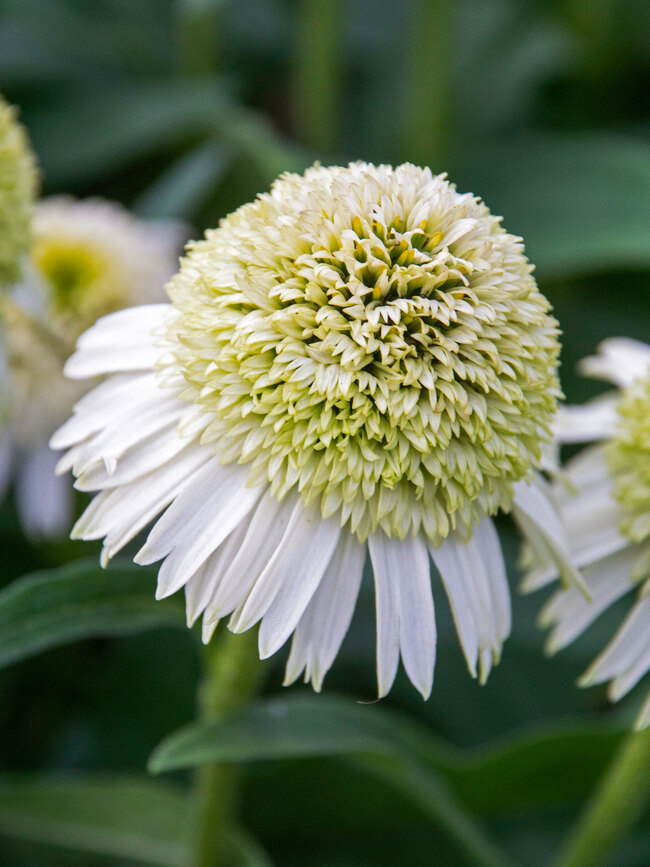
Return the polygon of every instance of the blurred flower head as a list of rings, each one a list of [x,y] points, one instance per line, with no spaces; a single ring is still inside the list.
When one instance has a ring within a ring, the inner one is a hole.
[[[164,284],[174,271],[183,238],[183,229],[174,223],[149,224],[136,219],[120,205],[100,200],[75,200],[64,196],[42,200],[35,208],[32,231],[33,241],[20,281],[0,297],[3,356],[3,391],[10,409],[5,410],[0,433],[5,444],[6,460],[21,466],[18,476],[18,501],[25,529],[37,535],[54,535],[68,531],[70,524],[69,502],[71,494],[64,480],[52,481],[53,460],[46,443],[55,428],[69,415],[73,404],[87,389],[87,385],[64,378],[63,367],[79,336],[98,317],[132,304],[162,298]],[[52,488],[52,498],[45,496]]]
[[[76,405],[74,417],[51,439],[54,448],[70,448],[59,469],[73,469],[81,489],[102,491],[76,526],[75,536],[104,539],[104,560],[112,556],[164,509],[136,559],[143,564],[163,559],[157,584],[161,598],[185,586],[189,624],[203,614],[204,640],[227,614],[232,631],[244,631],[260,621],[260,655],[274,654],[294,632],[287,682],[304,672],[318,690],[337,653],[353,614],[367,550],[375,575],[379,693],[387,693],[401,657],[409,677],[425,697],[431,689],[435,652],[435,628],[429,557],[436,563],[449,597],[470,671],[485,679],[511,626],[509,593],[499,542],[490,515],[511,509],[525,531],[558,560],[568,579],[580,580],[564,554],[562,529],[535,474],[559,396],[557,325],[535,283],[520,240],[506,233],[482,202],[425,169],[355,163],[346,168],[314,166],[302,176],[288,174],[193,245],[168,289],[172,304],[140,308],[106,317],[82,337],[66,371],[75,379],[110,373],[110,379]]]
[[[0,287],[6,286],[18,279],[22,258],[27,251],[31,240],[31,218],[37,183],[36,162],[25,131],[17,119],[15,109],[0,98]]]
[[[650,669],[650,347],[635,340],[611,339],[603,343],[597,356],[585,359],[581,366],[585,374],[612,382],[621,388],[583,406],[562,408],[558,418],[557,430],[559,442],[597,442],[568,461],[554,487],[554,496],[567,528],[575,561],[581,567],[592,601],[569,588],[555,592],[541,612],[540,623],[553,627],[548,646],[552,653],[568,645],[587,629],[600,614],[626,594],[639,590],[621,629],[580,680],[582,686],[609,681],[608,697],[615,702],[630,691]],[[554,580],[555,569],[529,557],[530,572],[524,585],[530,590]],[[638,727],[650,726],[650,693],[637,720]]]

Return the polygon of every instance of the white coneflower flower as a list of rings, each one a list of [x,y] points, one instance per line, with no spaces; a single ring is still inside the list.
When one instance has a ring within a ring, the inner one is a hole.
[[[12,284],[19,276],[21,259],[27,251],[31,239],[30,225],[37,184],[36,164],[26,133],[17,119],[15,109],[0,98],[0,288]]]
[[[355,163],[346,168],[314,166],[303,175],[285,174],[269,192],[231,215],[190,249],[168,290],[172,303],[126,311],[104,318],[82,337],[66,371],[72,377],[111,376],[77,405],[73,418],[51,439],[54,448],[69,448],[59,470],[73,469],[82,490],[102,490],[75,527],[76,537],[104,538],[104,562],[161,513],[136,561],[145,564],[165,559],[158,576],[159,598],[185,587],[189,624],[203,614],[203,639],[208,641],[218,620],[230,614],[229,629],[239,633],[259,622],[260,656],[271,656],[294,633],[285,682],[303,675],[319,690],[348,628],[356,602],[367,550],[373,564],[376,596],[378,686],[382,697],[390,688],[401,657],[408,676],[425,697],[431,690],[435,651],[435,629],[429,557],[442,575],[470,671],[484,680],[510,629],[510,599],[499,542],[490,515],[509,509],[543,548],[554,552],[569,578],[578,578],[564,555],[562,528],[534,472],[557,403],[557,328],[534,281],[520,240],[506,233],[484,204],[425,169]]]
[[[46,444],[52,433],[70,414],[73,404],[89,387],[84,384],[72,382],[63,376],[63,364],[73,350],[78,337],[100,316],[134,303],[161,300],[164,285],[176,268],[183,237],[179,226],[171,223],[149,224],[135,220],[122,206],[99,200],[78,201],[65,197],[55,197],[37,204],[32,225],[33,241],[21,282],[0,298],[0,347],[3,357],[0,375],[3,393],[0,408],[0,461],[5,488],[11,474],[16,476],[17,503],[24,529],[33,536],[55,536],[70,530],[72,493],[68,480],[54,476],[55,457]]]
[[[608,695],[615,702],[631,690],[650,669],[650,347],[640,342],[623,338],[606,340],[600,347],[600,354],[582,361],[583,373],[615,383],[622,391],[609,393],[583,406],[562,408],[557,420],[558,441],[567,443],[600,441],[581,452],[565,464],[565,478],[554,485],[554,495],[569,535],[574,561],[581,567],[591,596],[591,602],[572,588],[560,590],[548,601],[540,616],[541,625],[553,626],[548,648],[552,653],[568,645],[614,602],[638,588],[638,595],[617,635],[579,681],[583,686],[610,681]],[[524,585],[530,590],[551,582],[557,571],[539,565],[532,569]],[[636,722],[639,727],[650,726],[650,693]]]

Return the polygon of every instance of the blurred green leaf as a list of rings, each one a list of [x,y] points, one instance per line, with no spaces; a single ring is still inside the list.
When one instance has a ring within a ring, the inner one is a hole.
[[[0,782],[0,834],[93,853],[131,859],[158,867],[184,867],[186,862],[190,809],[188,797],[173,787],[135,778],[107,777],[92,778],[11,778]]]
[[[113,565],[109,570],[102,570],[93,558],[74,562],[58,569],[33,573],[15,581],[0,593],[0,666],[10,664],[55,646],[88,637],[126,634],[161,626],[186,625],[183,603],[175,600],[156,601],[154,571],[126,565]]]
[[[233,148],[214,140],[209,140],[190,151],[169,167],[143,192],[133,204],[133,210],[145,218],[159,219],[168,218],[178,218],[191,219],[197,210],[216,188],[220,179],[229,168],[234,158]]]
[[[495,813],[572,804],[586,796],[611,757],[621,737],[620,732],[576,727],[552,731],[531,731],[516,734],[480,751],[463,752],[448,745],[417,722],[374,705],[362,705],[345,698],[328,696],[291,696],[259,703],[220,722],[195,723],[166,738],[151,756],[150,769],[156,773],[213,762],[241,762],[329,756],[365,756],[397,759],[395,766],[382,765],[381,775],[397,783],[402,790],[412,787],[422,794],[427,786],[422,778],[412,778],[412,771],[416,766],[422,775],[430,774],[435,782],[442,774],[465,805],[473,811]],[[411,778],[397,781],[405,766]]]
[[[428,817],[441,826],[477,865],[507,867],[509,860],[506,854],[497,850],[483,831],[456,801],[435,767],[430,755],[444,756],[444,748],[407,720],[372,706],[362,706],[341,698],[327,697],[293,698],[261,702],[220,721],[199,721],[164,740],[151,757],[150,768],[154,773],[215,762],[234,762],[258,759],[282,759],[329,755],[352,756],[366,770],[387,782],[412,800]]]
[[[26,116],[33,142],[49,183],[86,181],[115,170],[145,155],[155,154],[177,145],[210,134],[215,117],[229,110],[228,98],[220,81],[211,78],[180,81],[162,78],[93,87],[68,91],[65,96],[34,113]]]
[[[488,203],[493,213],[503,215],[506,229],[524,237],[528,255],[543,277],[557,278],[618,268],[650,267],[650,143],[625,137],[592,133],[559,136],[538,135],[484,144],[459,158],[456,171],[460,180]]]
[[[515,735],[498,746],[483,751],[476,757],[458,757],[447,769],[454,790],[471,809],[482,814],[494,815],[575,804],[588,796],[615,752],[622,736],[620,732],[580,728],[548,732],[531,732],[521,735]]]
[[[157,867],[184,867],[188,863],[191,826],[191,795],[177,787],[132,776],[99,775],[91,777],[13,777],[0,781],[0,835],[98,855],[118,857]],[[269,857],[246,832],[239,829],[230,833],[227,867],[272,867]]]

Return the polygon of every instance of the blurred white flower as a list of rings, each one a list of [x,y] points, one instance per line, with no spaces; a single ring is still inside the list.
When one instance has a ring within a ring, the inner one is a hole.
[[[401,658],[409,678],[426,698],[432,687],[436,639],[429,559],[433,559],[446,589],[470,672],[484,681],[510,630],[510,596],[499,540],[490,515],[511,510],[526,534],[557,558],[568,580],[580,580],[566,556],[562,527],[535,472],[557,402],[557,325],[534,281],[520,240],[506,233],[480,200],[457,192],[443,177],[408,164],[395,168],[358,163],[345,168],[313,167],[303,176],[285,174],[268,193],[235,212],[190,249],[168,291],[173,303],[142,307],[103,318],[81,338],[66,371],[74,379],[109,374],[106,381],[77,404],[73,418],[51,439],[54,448],[70,448],[58,468],[75,472],[81,490],[101,491],[73,530],[76,537],[104,540],[104,563],[157,517],[137,563],[163,562],[158,575],[158,598],[185,587],[189,625],[203,613],[203,637],[208,642],[219,619],[230,614],[229,629],[239,633],[259,622],[260,656],[271,656],[294,634],[285,682],[304,676],[318,691],[350,625],[368,551],[374,571],[377,624],[377,670],[379,695],[389,691]]]
[[[72,382],[63,376],[63,365],[81,333],[98,317],[132,304],[160,300],[164,295],[164,285],[176,268],[185,230],[175,223],[146,223],[135,219],[121,205],[100,200],[79,201],[65,196],[42,200],[35,209],[32,228],[33,242],[21,281],[0,297],[0,335],[2,396],[0,400],[0,497],[15,476],[17,503],[23,529],[32,536],[54,537],[70,531],[73,492],[68,480],[54,476],[56,458],[48,448],[48,438],[70,413],[73,405],[89,386]]]
[[[591,601],[571,587],[556,591],[540,614],[541,625],[553,627],[548,644],[550,653],[563,649],[585,631],[601,613],[623,596],[639,590],[630,611],[615,637],[580,679],[583,686],[609,681],[608,697],[615,702],[630,691],[650,669],[650,347],[638,341],[620,338],[603,341],[598,354],[581,362],[584,374],[615,383],[620,388],[582,406],[562,407],[557,418],[557,439],[562,443],[596,442],[567,462],[552,491],[569,536],[574,562],[581,568],[591,596]],[[523,587],[532,590],[550,583],[558,574],[552,565],[544,566],[529,555],[530,570]],[[639,728],[650,725],[650,693],[636,722]]]

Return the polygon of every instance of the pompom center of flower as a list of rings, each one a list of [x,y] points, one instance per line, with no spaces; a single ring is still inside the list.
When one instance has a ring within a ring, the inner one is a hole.
[[[623,515],[620,525],[621,532],[634,542],[640,542],[650,538],[650,375],[638,380],[624,391],[618,403],[619,422],[616,433],[606,447],[608,462],[614,478],[614,496],[622,507]]]
[[[313,167],[304,177],[284,175],[269,194],[240,209],[192,247],[169,291],[179,316],[170,331],[175,359],[189,387],[184,396],[201,404],[207,415],[204,437],[223,461],[251,462],[251,484],[266,482],[280,498],[296,485],[306,502],[319,501],[323,516],[338,514],[362,539],[378,527],[399,538],[422,528],[438,544],[454,527],[468,533],[481,516],[511,505],[512,483],[524,477],[539,460],[540,439],[547,431],[558,393],[556,374],[558,349],[556,325],[534,281],[520,241],[504,231],[481,202],[424,169],[354,164],[345,169]]]

